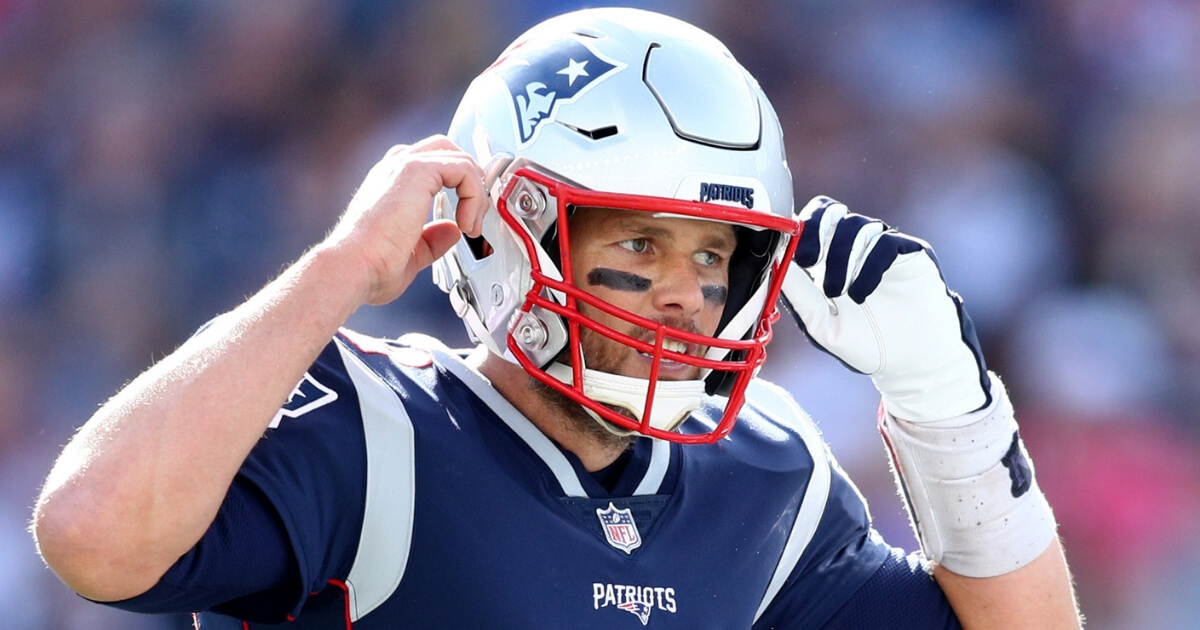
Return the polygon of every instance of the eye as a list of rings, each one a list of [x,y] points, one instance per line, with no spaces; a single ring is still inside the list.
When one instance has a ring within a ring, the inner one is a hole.
[[[698,252],[692,256],[696,262],[704,266],[713,266],[717,264],[722,260],[721,256],[715,253],[706,251]]]
[[[648,240],[644,238],[635,238],[621,241],[617,244],[621,247],[635,253],[644,253],[648,247]]]

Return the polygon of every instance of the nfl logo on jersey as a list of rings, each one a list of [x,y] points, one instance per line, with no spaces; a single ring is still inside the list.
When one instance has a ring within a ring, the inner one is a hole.
[[[623,551],[628,554],[640,546],[642,541],[640,533],[629,509],[618,509],[611,501],[608,508],[596,510],[608,543],[612,546]]]

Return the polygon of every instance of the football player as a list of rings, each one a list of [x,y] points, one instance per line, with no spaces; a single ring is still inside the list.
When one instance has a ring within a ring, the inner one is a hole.
[[[759,86],[714,37],[673,18],[629,9],[602,9],[559,16],[521,35],[467,90],[447,135],[393,148],[373,167],[329,236],[243,305],[219,317],[109,400],[67,445],[47,480],[35,512],[34,530],[44,558],[66,583],[86,597],[133,611],[198,611],[201,628],[636,628],[1071,628],[1079,624],[1052,514],[1035,480],[1002,385],[986,368],[962,301],[946,287],[928,245],[820,197],[795,214],[779,121]],[[872,379],[883,397],[879,421],[924,552],[905,556],[873,532],[865,503],[830,455],[812,421],[782,389],[756,378],[783,297],[813,342]],[[358,307],[392,301],[430,264],[478,347],[457,352],[426,336],[373,339],[341,327]]]

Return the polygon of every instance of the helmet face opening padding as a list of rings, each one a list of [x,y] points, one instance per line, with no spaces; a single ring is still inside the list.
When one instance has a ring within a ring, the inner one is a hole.
[[[792,216],[792,194],[778,119],[760,87],[713,36],[676,19],[635,9],[594,9],[555,17],[522,35],[470,85],[449,129],[449,137],[485,165],[486,185],[494,207],[484,218],[482,240],[465,238],[435,265],[435,275],[474,339],[620,429],[681,442],[712,442],[729,432],[747,386],[764,359],[782,277],[800,228]],[[717,333],[709,336],[676,329],[620,309],[575,286],[570,275],[569,212],[576,207],[608,208],[728,223],[734,227],[737,243],[729,262],[729,281]],[[578,353],[583,330],[606,336],[654,358],[649,379],[589,373],[582,356],[571,355],[570,366],[555,361],[563,352]],[[703,434],[683,434],[673,431],[708,393],[727,397],[726,416],[716,428]],[[664,359],[698,367],[704,382],[659,381],[656,374]],[[581,304],[639,332],[635,336],[616,331],[580,314]],[[437,217],[453,218],[455,199],[449,190],[434,204]],[[682,355],[663,346],[668,341],[706,347],[704,356]],[[608,403],[628,412],[628,418],[597,401],[615,400]]]

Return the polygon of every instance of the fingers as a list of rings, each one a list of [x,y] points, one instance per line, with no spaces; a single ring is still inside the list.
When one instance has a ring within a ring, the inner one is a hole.
[[[481,236],[484,217],[491,204],[483,180],[483,171],[473,159],[461,169],[449,170],[443,174],[443,187],[454,189],[458,199],[455,211],[454,218],[460,230],[474,237]]]
[[[483,171],[473,158],[444,136],[433,136],[409,145],[394,145],[372,168],[355,194],[342,217],[326,239],[325,247],[350,255],[363,263],[369,287],[367,294],[370,303],[384,303],[401,294],[416,274],[455,244],[464,232],[474,235],[480,234],[484,215],[489,205],[483,183]],[[434,198],[447,188],[454,190],[459,199],[454,221],[438,220],[427,223]]]
[[[785,277],[782,293],[794,313],[802,330],[821,329],[826,319],[836,313],[836,307],[827,297],[822,289],[825,277],[828,246],[834,228],[848,212],[845,206],[828,197],[819,196],[812,199],[796,216],[805,224],[789,273]]]
[[[456,225],[447,221],[436,221],[426,224],[423,228],[421,237],[414,249],[412,264],[415,270],[423,269],[439,258],[458,242],[460,232]]]
[[[857,282],[874,249],[880,245],[882,235],[894,232],[882,221],[849,212],[845,206],[827,197],[816,197],[800,211],[799,217],[805,225],[794,261],[806,269],[826,298],[836,298],[845,294],[849,288]],[[859,286],[874,288],[886,267],[872,269],[874,284],[865,281]],[[875,256],[874,262],[879,263],[886,259]],[[884,245],[890,245],[893,241],[887,240]],[[894,260],[894,254],[887,261]]]
[[[865,257],[868,247],[876,237],[888,227],[880,221],[852,213],[845,216],[835,227],[827,249],[823,290],[828,297],[837,297],[844,293],[859,264]]]
[[[959,296],[948,288],[932,250],[926,242],[891,229],[881,221],[850,213],[844,205],[821,196],[807,204],[798,216],[805,224],[792,266],[784,278],[782,293],[810,341],[851,369],[870,376],[883,397],[885,408],[894,415],[913,421],[946,419],[987,405],[989,390],[986,368],[974,328]]]
[[[927,249],[926,243],[895,231],[889,231],[877,236],[853,282],[848,287],[847,294],[855,303],[862,304],[875,290],[879,285],[885,272],[889,270],[899,256]]]
[[[484,174],[482,168],[473,158],[444,135],[433,135],[412,145],[398,145],[389,150],[385,158],[417,162],[424,168],[432,169],[433,173],[429,189],[425,190],[431,197],[444,188],[454,189],[458,199],[454,219],[460,231],[478,237],[482,231],[483,217],[490,205],[484,183]]]
[[[823,243],[827,242],[830,227],[838,221],[848,211],[845,206],[828,197],[818,196],[811,200],[800,212],[797,217],[805,224],[795,255],[795,260],[801,267],[808,268],[817,264],[822,258]]]

